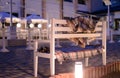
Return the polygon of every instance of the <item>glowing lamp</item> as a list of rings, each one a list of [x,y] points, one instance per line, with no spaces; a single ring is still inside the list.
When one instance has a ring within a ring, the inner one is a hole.
[[[17,28],[20,28],[21,27],[21,23],[17,23]]]
[[[41,28],[42,26],[42,24],[38,24],[38,28]]]
[[[35,25],[31,23],[29,26],[31,27],[29,28],[33,28],[34,26]]]
[[[83,78],[83,71],[82,66],[82,62],[75,62],[75,78]]]
[[[111,5],[111,1],[109,0],[104,0],[102,1],[106,4],[104,5]]]
[[[48,26],[50,29],[51,25],[51,24],[49,24]]]

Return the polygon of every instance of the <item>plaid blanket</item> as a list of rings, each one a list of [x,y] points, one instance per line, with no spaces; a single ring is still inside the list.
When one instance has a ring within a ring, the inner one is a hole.
[[[96,31],[94,31],[96,22],[95,22],[92,20],[88,18],[84,17],[75,17],[77,18],[72,18],[68,20],[67,21],[67,26],[69,26],[73,31],[71,32],[75,33],[92,33]],[[69,39],[74,42],[75,42],[75,43],[83,48],[85,48],[86,44],[88,39],[91,39],[89,38],[71,38],[73,39]],[[78,31],[79,31],[80,32],[78,32]]]
[[[75,17],[77,18],[72,18],[68,20],[66,20],[67,22],[67,26],[69,26],[73,31],[70,33],[94,33],[95,32],[95,28],[96,22],[95,22],[92,20],[88,18],[84,17]],[[92,49],[82,50],[74,52],[70,52],[66,53],[61,51],[61,50],[55,52],[56,57],[59,62],[61,63],[66,60],[74,60],[82,58],[89,57],[99,54],[102,52],[102,48],[100,47],[95,48],[97,49]],[[83,48],[85,48],[87,43],[87,40],[91,40],[89,39],[95,40],[92,38],[71,38],[70,40],[77,44],[78,45]]]
[[[94,49],[90,49],[84,50],[74,51],[68,52],[66,53],[61,50],[56,50],[55,54],[58,61],[61,63],[66,60],[74,60],[82,58],[94,56],[101,53],[102,51],[102,47],[98,47]],[[94,33],[95,31],[94,32],[95,26],[96,23],[91,20],[87,18],[81,17],[75,17],[77,18],[73,18],[65,21],[67,21],[67,26],[69,26],[73,31],[71,32],[67,32],[70,33]],[[89,38],[71,38],[70,40],[74,42],[81,47],[84,48],[86,47],[87,41]],[[50,51],[49,47],[42,47],[37,50],[40,52],[45,53],[49,53]]]
[[[57,57],[58,63],[59,61],[61,65],[63,61],[68,60],[74,60],[83,58],[88,57],[94,56],[102,53],[102,47],[97,47],[96,49],[92,49],[82,50],[74,52],[69,52],[65,53],[67,52],[63,52],[60,50],[56,51],[55,53],[56,59]]]

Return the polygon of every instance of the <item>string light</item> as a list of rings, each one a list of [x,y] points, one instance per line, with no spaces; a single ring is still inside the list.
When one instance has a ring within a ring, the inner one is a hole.
[[[42,28],[42,24],[38,24],[38,28]]]
[[[21,23],[17,23],[17,28],[20,28],[21,27]]]
[[[35,25],[31,23],[29,26],[31,27],[29,28],[33,28],[34,26]]]

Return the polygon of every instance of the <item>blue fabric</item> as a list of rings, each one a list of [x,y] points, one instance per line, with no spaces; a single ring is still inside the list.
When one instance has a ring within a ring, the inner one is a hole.
[[[41,17],[35,14],[33,14],[25,18],[28,20],[35,19],[43,19]]]
[[[10,14],[9,14],[5,12],[0,12],[0,19],[3,18],[10,17]],[[12,17],[16,17],[14,16],[12,15]]]
[[[97,46],[88,45],[84,48],[79,47],[81,46],[70,46],[58,48],[55,49],[57,50],[61,50],[63,52],[76,52],[82,50],[89,50],[94,49],[99,47]]]

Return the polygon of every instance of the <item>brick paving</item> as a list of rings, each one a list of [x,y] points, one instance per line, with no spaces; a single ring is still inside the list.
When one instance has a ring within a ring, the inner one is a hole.
[[[11,51],[7,53],[0,52],[0,78],[34,78],[33,71],[33,51],[25,50],[25,46],[21,46],[23,47],[9,47],[7,48]],[[113,43],[109,44],[108,42],[107,49],[107,62],[118,61],[120,60],[120,52],[119,54],[120,48],[120,43],[115,42],[117,43]],[[47,59],[39,58],[39,67],[38,78],[48,78],[50,73],[49,70],[50,72],[49,65],[49,60]],[[63,64],[59,64],[56,60],[56,74],[61,73],[74,72],[74,62],[76,61],[72,61],[71,60],[63,62]],[[101,56],[99,55],[92,57],[89,62],[89,66],[97,66],[102,65]],[[79,60],[83,62],[84,65],[84,61],[83,59]]]

